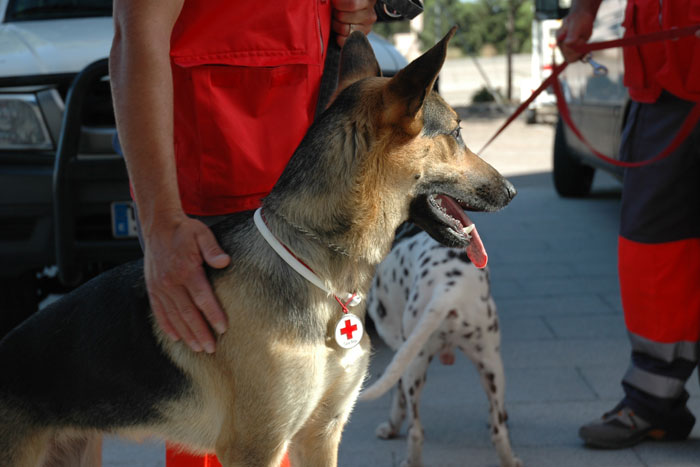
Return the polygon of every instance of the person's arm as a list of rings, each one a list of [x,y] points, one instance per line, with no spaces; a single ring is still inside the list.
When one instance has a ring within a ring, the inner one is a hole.
[[[584,44],[588,41],[592,33],[594,21],[598,10],[602,0],[574,0],[570,9],[569,13],[564,19],[561,27],[557,34],[557,38],[560,49],[567,62],[573,62],[578,60],[582,57],[581,53],[576,51],[575,48]]]
[[[355,30],[359,30],[366,34],[370,32],[377,19],[377,16],[374,7],[377,0],[333,0],[332,7],[332,30],[337,33],[336,41],[342,47],[350,33]]]
[[[226,330],[227,320],[204,273],[203,262],[218,269],[227,266],[230,260],[217,243],[211,231],[201,222],[187,217],[182,208],[177,184],[173,137],[173,84],[169,54],[171,33],[185,0],[114,0],[115,35],[110,54],[110,74],[117,127],[135,197],[144,238],[144,270],[152,311],[162,330],[173,340],[183,339],[194,351],[214,352],[215,340],[206,321],[220,334]]]

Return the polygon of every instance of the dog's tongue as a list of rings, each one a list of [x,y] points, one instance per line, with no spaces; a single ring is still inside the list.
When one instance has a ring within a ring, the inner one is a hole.
[[[462,224],[464,229],[473,226],[469,235],[471,238],[470,242],[466,249],[467,255],[474,266],[480,269],[486,267],[488,260],[488,256],[483,243],[481,240],[476,227],[460,206],[450,196],[439,195],[442,205],[451,216],[459,220]]]
[[[470,234],[471,238],[470,242],[466,249],[466,253],[474,265],[476,267],[480,269],[487,267],[488,255],[477,231],[476,227],[475,225]]]

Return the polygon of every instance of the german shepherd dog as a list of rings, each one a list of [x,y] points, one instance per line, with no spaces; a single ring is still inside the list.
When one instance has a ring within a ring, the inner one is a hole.
[[[278,466],[287,449],[293,466],[335,467],[341,434],[367,372],[370,344],[366,333],[355,347],[345,349],[334,340],[334,331],[344,312],[334,296],[349,291],[361,296],[367,292],[376,266],[389,253],[395,229],[409,217],[442,243],[465,248],[471,243],[455,210],[495,211],[507,205],[516,192],[510,183],[466,147],[460,136],[458,115],[432,90],[454,28],[443,40],[392,78],[382,78],[371,48],[363,33],[353,32],[343,49],[336,99],[308,131],[262,208],[269,231],[322,280],[327,292],[306,280],[276,253],[255,226],[253,212],[233,214],[212,228],[220,244],[233,257],[230,268],[207,271],[216,293],[231,322],[230,330],[219,338],[216,354],[196,353],[166,338],[152,320],[140,262],[126,264],[100,275],[28,319],[0,341],[0,467],[33,467],[45,461],[45,446],[66,439],[106,432],[129,436],[155,435],[197,452],[215,452],[224,466]]]

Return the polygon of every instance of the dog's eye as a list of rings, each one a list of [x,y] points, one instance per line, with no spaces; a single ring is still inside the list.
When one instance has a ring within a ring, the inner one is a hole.
[[[459,126],[454,130],[453,130],[451,134],[451,135],[456,138],[454,139],[461,140],[461,126]]]

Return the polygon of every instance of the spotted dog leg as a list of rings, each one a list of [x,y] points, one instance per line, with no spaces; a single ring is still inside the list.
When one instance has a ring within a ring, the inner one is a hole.
[[[396,437],[398,434],[406,416],[406,397],[402,385],[402,380],[398,380],[397,389],[393,395],[392,399],[392,403],[389,416],[389,420],[378,425],[375,432],[378,437],[384,439],[390,439]]]
[[[424,436],[424,431],[419,416],[419,403],[421,393],[425,384],[427,370],[431,353],[425,352],[414,359],[402,377],[403,385],[403,391],[407,404],[407,410],[409,418],[409,427],[407,439],[407,458],[402,462],[401,467],[422,467],[422,451]]]
[[[506,423],[507,415],[504,402],[505,388],[505,381],[503,365],[499,350],[500,336],[496,326],[495,335],[490,337],[491,342],[485,343],[482,339],[468,341],[460,345],[460,349],[470,358],[479,371],[480,379],[490,404],[490,416],[491,440],[498,454],[501,467],[522,467],[522,462],[514,456],[511,445]]]

